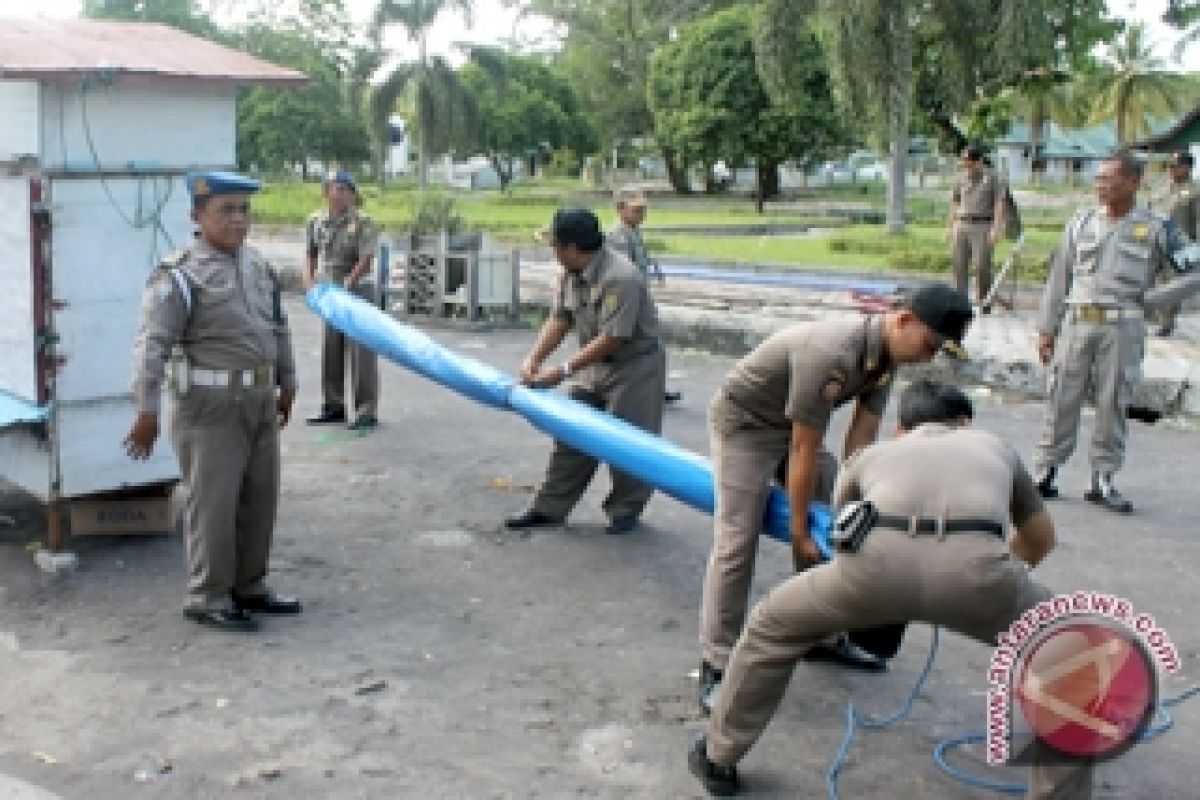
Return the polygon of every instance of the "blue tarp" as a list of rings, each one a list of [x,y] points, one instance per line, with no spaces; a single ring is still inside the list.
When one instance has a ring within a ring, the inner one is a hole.
[[[310,308],[332,326],[391,361],[485,405],[515,411],[540,430],[569,445],[642,480],[683,503],[710,514],[715,510],[715,494],[712,468],[708,460],[666,440],[552,390],[532,389],[521,385],[513,376],[470,358],[452,352],[412,326],[402,324],[378,308],[331,284],[321,284],[309,290],[305,299]],[[786,492],[773,487],[764,523],[764,533],[785,542],[790,542],[790,514]],[[827,557],[831,510],[825,504],[813,503],[809,510],[809,530]]]
[[[15,425],[43,422],[48,418],[50,410],[48,406],[38,406],[0,391],[0,428],[5,428]]]

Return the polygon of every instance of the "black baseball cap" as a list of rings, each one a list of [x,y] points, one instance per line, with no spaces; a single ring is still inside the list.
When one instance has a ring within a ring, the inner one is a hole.
[[[604,238],[598,218],[592,211],[582,208],[559,209],[554,215],[551,232],[553,245],[575,245],[585,251],[595,251],[603,244]]]
[[[970,302],[964,294],[946,284],[936,283],[925,285],[911,291],[900,302],[901,307],[907,308],[939,337],[939,346],[955,357],[964,358],[966,354],[962,346],[962,340],[974,315]]]
[[[1194,158],[1189,150],[1178,150],[1171,153],[1171,163],[1177,165],[1184,166],[1190,168],[1194,167]]]

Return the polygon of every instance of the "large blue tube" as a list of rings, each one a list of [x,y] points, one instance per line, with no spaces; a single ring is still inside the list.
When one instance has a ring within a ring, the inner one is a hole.
[[[307,291],[306,304],[330,325],[388,359],[482,404],[515,411],[544,433],[648,483],[664,493],[696,509],[712,514],[716,505],[713,473],[709,461],[664,439],[555,391],[527,388],[506,373],[446,349],[425,334],[399,322],[376,307],[331,284],[320,284]],[[774,486],[764,520],[764,533],[783,542],[790,542],[790,510],[786,493]],[[828,506],[816,502],[809,507],[809,531],[827,559],[831,512]]]

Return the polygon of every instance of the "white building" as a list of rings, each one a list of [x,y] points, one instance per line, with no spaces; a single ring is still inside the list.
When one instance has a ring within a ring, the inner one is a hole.
[[[306,77],[160,24],[10,19],[0,24],[0,235],[0,287],[7,311],[0,323],[0,401],[0,475],[51,504],[51,545],[56,546],[59,501],[111,490],[168,483],[178,478],[175,458],[164,436],[149,461],[135,462],[126,456],[120,443],[135,414],[130,393],[131,347],[139,320],[141,291],[161,257],[189,242],[193,232],[184,176],[189,170],[235,168],[236,89],[243,84],[295,85]]]

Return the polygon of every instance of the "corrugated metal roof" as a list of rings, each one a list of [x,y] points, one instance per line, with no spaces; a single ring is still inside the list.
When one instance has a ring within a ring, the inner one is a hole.
[[[157,23],[67,20],[17,19],[0,19],[0,79],[19,79],[49,81],[75,80],[85,75],[98,73],[120,79],[216,81],[255,84],[298,84],[308,80],[303,73],[278,66],[250,55]]]

